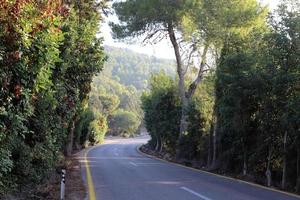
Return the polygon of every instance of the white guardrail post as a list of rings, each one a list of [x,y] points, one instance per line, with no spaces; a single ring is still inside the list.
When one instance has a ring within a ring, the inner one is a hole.
[[[66,170],[64,169],[62,169],[61,174],[61,183],[60,196],[60,200],[65,200],[65,182]]]

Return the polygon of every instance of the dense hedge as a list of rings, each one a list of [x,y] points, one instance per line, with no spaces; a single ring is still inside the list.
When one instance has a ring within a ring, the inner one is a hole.
[[[96,1],[91,0],[85,1],[67,1],[63,3],[59,0],[45,1],[10,0],[0,0],[0,9],[0,95],[0,196],[10,190],[27,183],[35,183],[41,181],[63,157],[63,152],[69,155],[72,149],[74,127],[80,113],[84,110],[89,91],[92,77],[102,69],[105,58],[101,45],[102,41],[96,38],[99,23],[101,19],[99,11],[104,4],[99,5]]]

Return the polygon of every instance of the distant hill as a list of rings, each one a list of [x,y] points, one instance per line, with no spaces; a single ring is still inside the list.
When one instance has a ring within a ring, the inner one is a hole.
[[[169,75],[173,77],[175,76],[175,60],[157,58],[152,56],[150,56],[143,54],[137,53],[131,50],[127,49],[108,46],[105,46],[105,51],[108,56],[108,60],[105,65],[104,70],[102,74],[115,80],[126,86],[133,86],[139,91],[147,89],[148,85],[148,81],[152,73],[156,73],[163,70]]]
[[[105,51],[108,57],[108,60],[104,66],[104,70],[95,77],[91,85],[91,89],[89,101],[89,106],[92,110],[96,110],[101,113],[104,114],[108,122],[109,130],[107,134],[116,135],[132,135],[139,131],[139,127],[143,127],[142,122],[143,116],[143,112],[141,108],[140,96],[143,91],[147,90],[148,86],[148,81],[150,78],[151,74],[159,72],[163,70],[170,76],[175,77],[175,61],[166,59],[161,59],[142,54],[126,49],[105,46]]]

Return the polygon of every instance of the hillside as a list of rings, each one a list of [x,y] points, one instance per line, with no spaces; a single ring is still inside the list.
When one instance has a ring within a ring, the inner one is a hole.
[[[131,51],[127,49],[105,46],[105,52],[108,57],[108,60],[105,65],[103,71],[93,78],[92,89],[90,94],[89,105],[90,109],[96,112],[100,112],[107,122],[108,130],[108,134],[115,135],[129,136],[135,134],[142,123],[143,113],[141,106],[140,97],[141,93],[149,88],[147,81],[151,79],[151,75],[159,72],[163,70],[164,71],[171,76],[175,77],[175,70],[174,61],[165,59],[160,59]],[[83,119],[87,117],[82,116]]]
[[[146,89],[148,86],[148,81],[152,73],[156,73],[162,70],[164,70],[167,74],[171,76],[175,76],[175,61],[167,59],[162,59],[142,54],[137,53],[128,49],[106,46],[105,47],[105,51],[108,57],[108,60],[105,65],[103,73],[106,77],[110,77],[124,85],[128,86],[133,85],[138,91]]]

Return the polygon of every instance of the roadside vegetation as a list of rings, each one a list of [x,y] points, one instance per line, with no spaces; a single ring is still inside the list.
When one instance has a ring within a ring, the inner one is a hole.
[[[266,7],[262,7],[256,0],[239,1],[217,0],[208,1],[196,0],[186,1],[136,0],[129,0],[114,3],[113,7],[120,21],[111,24],[116,39],[135,39],[139,36],[145,41],[158,42],[163,38],[168,38],[173,47],[176,59],[176,77],[171,77],[164,72],[152,76],[150,83],[150,91],[144,93],[142,97],[142,106],[145,116],[144,121],[151,138],[148,147],[157,152],[167,154],[175,160],[210,170],[233,175],[269,186],[274,186],[296,192],[300,192],[300,75],[300,5],[295,1],[284,0],[275,12],[269,13]]]
[[[149,80],[152,74],[157,73],[163,70],[167,72],[171,76],[175,77],[174,60],[161,59],[133,52],[127,49],[123,49],[119,48],[106,46],[105,51],[108,57],[107,61],[104,66],[104,70],[96,76],[95,76],[91,85],[91,91],[89,97],[89,112],[99,112],[105,120],[105,124],[103,126],[107,127],[107,135],[127,137],[131,137],[140,133],[140,130],[143,126],[143,112],[141,108],[141,102],[140,97],[142,93],[149,90]],[[87,117],[81,116],[82,120],[86,121]],[[81,125],[78,130],[87,126],[81,127]]]
[[[89,93],[91,89],[90,84],[95,74],[101,71],[106,58],[102,44],[102,40],[96,37],[101,19],[101,13],[105,8],[105,1],[101,1],[100,5],[93,0],[81,1],[63,1],[58,0],[46,1],[14,0],[0,0],[0,7],[0,96],[0,198],[7,193],[18,190],[26,185],[32,188],[35,184],[44,182],[56,166],[63,162],[65,156],[70,156],[73,148],[74,132],[75,124],[80,116],[86,112]],[[93,122],[89,127],[94,134],[89,136],[94,140],[99,140],[98,130],[101,129],[101,116],[93,114]],[[82,134],[77,137],[87,139]]]

